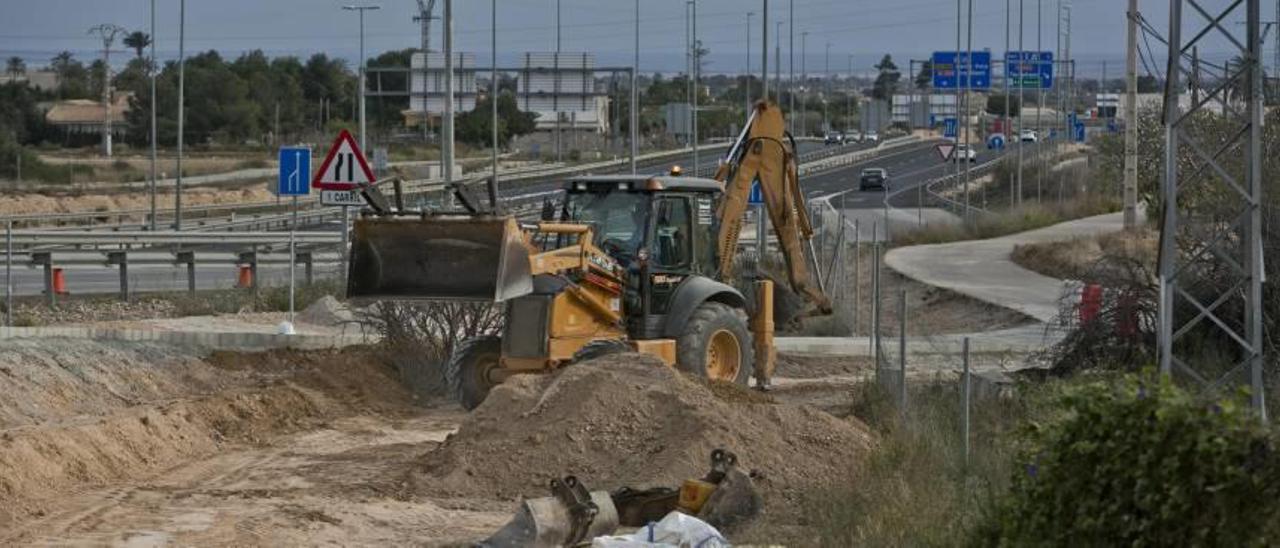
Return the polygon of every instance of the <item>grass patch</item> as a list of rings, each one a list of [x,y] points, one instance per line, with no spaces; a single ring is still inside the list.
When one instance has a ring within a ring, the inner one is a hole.
[[[880,435],[879,442],[848,484],[833,486],[809,502],[815,532],[823,546],[951,546],[961,544],[987,518],[998,496],[1008,490],[1015,455],[1013,444],[1008,441],[1026,418],[1044,412],[1037,407],[1039,388],[1029,387],[1025,396],[976,398],[971,413],[971,453],[966,463],[962,430],[960,390],[957,383],[935,381],[909,387],[909,418],[904,422],[893,394],[873,381],[861,384],[855,391],[852,412]]]
[[[1061,204],[1047,202],[1039,204],[1029,203],[1015,207],[1007,212],[979,216],[973,223],[933,224],[920,228],[896,231],[893,235],[893,246],[904,246],[945,243],[957,241],[993,238],[1046,227],[1070,220],[1113,212],[1119,209],[1120,203],[1109,197],[1082,196],[1065,201]]]

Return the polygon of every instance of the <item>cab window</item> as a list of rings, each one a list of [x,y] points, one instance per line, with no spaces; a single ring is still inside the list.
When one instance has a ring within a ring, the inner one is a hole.
[[[658,201],[657,218],[654,227],[653,255],[655,264],[661,267],[672,268],[689,266],[692,256],[691,242],[692,218],[689,201],[683,198],[663,198]]]

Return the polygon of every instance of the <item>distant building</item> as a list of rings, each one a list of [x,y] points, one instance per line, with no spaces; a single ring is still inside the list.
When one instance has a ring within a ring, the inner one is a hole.
[[[69,134],[96,134],[102,132],[107,111],[101,101],[78,99],[53,102],[45,114],[45,121]],[[123,138],[127,132],[126,115],[130,109],[129,100],[132,95],[123,93],[116,96],[110,110],[113,136]]]
[[[897,94],[892,97],[891,123],[898,124],[907,124],[913,128],[929,128],[942,123],[944,119],[955,117],[957,112],[955,95],[938,93],[928,94],[916,93],[912,94]],[[981,110],[975,103],[971,110]],[[985,98],[981,104],[985,106]]]
[[[410,108],[404,113],[407,125],[417,125],[426,116],[437,119],[444,113],[446,102],[445,67],[445,58],[443,53],[437,52],[424,53],[419,52],[411,55]],[[474,53],[454,53],[454,109],[456,113],[468,112],[475,109],[478,93],[476,82],[476,63]],[[368,85],[376,87],[376,79]]]
[[[7,73],[0,74],[0,84],[4,84],[14,82],[27,82],[30,87],[44,91],[55,91],[58,87],[57,73],[50,71],[33,71],[29,70],[23,73],[15,75]]]
[[[517,103],[521,110],[537,114],[536,129],[550,131],[558,128],[563,131],[572,130],[605,133],[609,130],[607,95],[596,87],[594,75],[595,59],[591,53],[531,53],[524,53],[517,88]]]

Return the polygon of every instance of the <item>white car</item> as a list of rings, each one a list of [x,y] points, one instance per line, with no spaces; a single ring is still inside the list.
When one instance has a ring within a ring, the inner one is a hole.
[[[874,131],[868,131],[864,136],[863,140],[869,142],[878,142],[879,138],[878,133]]]
[[[956,145],[950,156],[950,161],[957,162],[964,160],[973,163],[977,161],[977,153],[971,146],[963,145]]]
[[[1020,134],[1020,141],[1023,142],[1038,143],[1038,137],[1037,133],[1033,130],[1023,130]]]

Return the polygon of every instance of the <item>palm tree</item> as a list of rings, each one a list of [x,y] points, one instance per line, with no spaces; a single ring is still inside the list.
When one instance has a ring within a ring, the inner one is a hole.
[[[7,59],[6,66],[6,73],[15,78],[16,78],[26,73],[26,69],[25,63],[21,57],[14,56]]]
[[[151,38],[149,34],[139,31],[134,31],[125,36],[122,43],[127,47],[134,49],[138,58],[142,58],[144,49],[151,43]]]
[[[51,67],[57,77],[59,96],[62,99],[62,95],[65,91],[70,70],[74,61],[73,55],[71,52],[64,50],[51,59]]]

